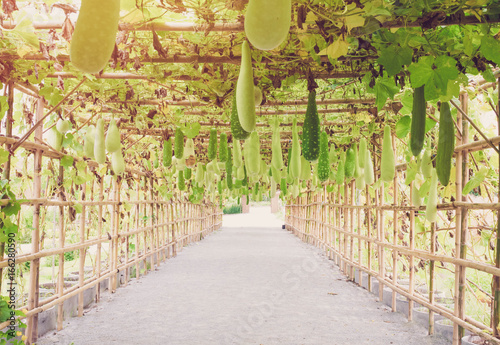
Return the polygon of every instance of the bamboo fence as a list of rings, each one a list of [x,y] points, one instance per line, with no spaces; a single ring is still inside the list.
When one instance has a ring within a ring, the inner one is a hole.
[[[453,324],[453,345],[460,344],[466,330],[479,335],[493,344],[500,344],[500,237],[499,230],[500,204],[496,192],[489,203],[472,202],[461,192],[468,180],[471,152],[492,149],[490,142],[498,146],[498,137],[469,142],[469,124],[459,110],[457,118],[458,137],[455,149],[455,172],[456,180],[454,201],[438,204],[438,222],[430,223],[424,220],[425,206],[416,207],[412,203],[412,186],[404,183],[406,175],[406,165],[399,165],[393,182],[383,184],[376,190],[356,190],[354,180],[341,186],[325,185],[323,190],[307,191],[285,206],[285,223],[287,229],[304,241],[322,248],[347,276],[373,292],[378,291],[379,300],[388,299],[393,311],[397,311],[400,299],[408,305],[407,320],[414,320],[417,306],[425,307],[428,313],[428,327],[430,335],[434,333],[436,318],[448,318]],[[466,314],[467,306],[473,298],[479,299],[488,315],[489,322],[484,322]],[[474,252],[474,243],[482,231],[491,231],[491,242],[483,245],[485,254],[490,250],[490,260]],[[490,224],[474,225],[475,215],[480,212],[489,214]],[[491,284],[491,290],[482,288],[474,281],[473,276],[480,276]],[[467,112],[468,98],[462,94],[460,108]],[[425,279],[417,278],[417,271],[425,273]],[[440,291],[446,285],[449,291]],[[417,223],[425,225],[417,227]],[[374,151],[373,157],[378,158]]]
[[[222,226],[222,213],[218,205],[208,201],[197,204],[190,203],[185,196],[178,193],[166,201],[154,187],[167,182],[150,174],[127,168],[124,177],[113,177],[104,173],[96,162],[88,161],[85,172],[94,174],[94,178],[78,185],[72,184],[71,191],[64,190],[63,181],[67,170],[59,161],[68,154],[56,151],[43,143],[43,125],[39,125],[34,132],[34,140],[23,140],[12,137],[12,131],[7,130],[6,135],[0,137],[0,142],[7,151],[15,145],[33,154],[32,188],[24,193],[32,196],[21,200],[21,214],[27,218],[32,211],[31,250],[18,252],[16,256],[16,271],[22,271],[24,267],[29,267],[25,294],[17,294],[17,310],[26,309],[27,343],[34,344],[38,336],[38,318],[40,313],[53,307],[57,309],[57,330],[63,329],[63,319],[68,317],[64,310],[65,301],[77,295],[77,315],[82,317],[84,308],[84,292],[91,289],[92,300],[98,302],[105,287],[114,292],[120,285],[126,285],[132,278],[137,279],[154,269],[167,259],[173,257],[187,244],[201,240]],[[40,273],[42,260],[57,260],[56,270],[49,294],[41,280]],[[64,272],[68,255],[77,255],[78,267],[75,272]],[[35,122],[43,121],[45,105],[39,98],[36,107]],[[41,167],[47,167],[48,159],[58,174],[45,174]],[[1,256],[0,261],[0,271],[9,266],[8,258]],[[11,171],[10,159],[4,170],[4,178],[9,179]],[[55,185],[55,192],[50,192],[41,186]],[[7,113],[7,124],[12,122],[12,111]],[[6,321],[0,325],[0,329],[4,329],[10,324]],[[6,205],[10,200],[2,199],[0,206]],[[75,163],[83,160],[78,157],[73,157]],[[48,232],[51,227],[55,230],[51,236]],[[10,96],[14,88],[10,85]],[[52,214],[54,221],[48,220]]]

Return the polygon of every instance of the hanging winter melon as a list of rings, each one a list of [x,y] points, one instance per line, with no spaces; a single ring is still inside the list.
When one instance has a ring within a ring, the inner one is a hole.
[[[172,162],[172,142],[170,138],[168,140],[164,140],[163,145],[163,155],[162,153],[163,163],[164,167],[168,167],[171,166]]]
[[[229,148],[227,148],[227,159],[225,163],[226,176],[227,184],[228,189],[231,190],[233,189],[233,185],[232,168],[233,164],[232,162],[231,149]]]
[[[64,134],[70,130],[71,128],[71,122],[68,120],[59,119],[56,124],[56,128],[60,133]]]
[[[262,90],[257,86],[254,86],[254,96],[255,106],[257,106],[261,105],[263,98]]]
[[[365,184],[370,185],[374,183],[374,168],[372,159],[371,154],[371,152],[368,149],[365,151],[364,168]]]
[[[89,125],[87,129],[84,142],[84,152],[85,156],[91,159],[94,159],[94,150],[95,132],[95,128],[93,125]]]
[[[384,129],[384,133],[382,146],[381,165],[381,179],[386,182],[390,182],[394,179],[395,175],[395,160],[393,148],[392,144],[391,131],[390,126],[386,125]]]
[[[107,134],[105,140],[105,146],[107,151],[111,153],[120,150],[121,146],[121,142],[120,133],[114,119],[112,119],[108,128]]]
[[[194,141],[191,137],[186,140],[183,157],[184,156],[185,158],[186,166],[190,168],[194,167],[196,163],[196,158],[195,154]]]
[[[345,177],[347,180],[348,183],[354,175],[355,169],[355,158],[354,151],[352,147],[351,147],[346,151],[345,166]]]
[[[117,151],[113,152],[111,156],[111,163],[112,169],[115,175],[120,175],[124,173],[125,171],[125,163],[121,149]]]
[[[231,121],[230,126],[233,139],[239,140],[243,140],[248,138],[250,134],[250,132],[245,131],[241,126],[238,114],[237,106],[236,101],[236,92],[234,92],[234,94],[231,113]]]
[[[56,127],[52,127],[50,134],[50,140],[49,142],[52,147],[57,151],[60,151],[62,147],[63,137],[64,137],[62,133],[58,131]]]
[[[70,45],[70,59],[73,65],[81,71],[87,73],[97,73],[102,70],[110,59],[115,46],[115,41],[118,28],[118,24],[120,13],[120,0],[82,0],[78,17],[72,37]]]
[[[301,154],[300,159],[301,159],[300,170],[300,180],[310,180],[311,178],[311,165],[309,161],[307,161]]]
[[[279,127],[278,127],[273,131],[272,138],[272,156],[271,163],[273,167],[277,170],[281,170],[283,167],[283,158],[280,137]]]
[[[255,128],[256,121],[253,73],[249,43],[245,40],[242,45],[242,56],[240,70],[236,90],[236,102],[239,121],[243,130],[247,132],[252,132]]]
[[[437,191],[438,179],[436,169],[432,168],[431,179],[428,200],[427,200],[425,216],[428,221],[432,223],[436,221],[437,215],[437,204],[438,198]]]
[[[247,173],[250,175],[257,175],[260,170],[260,144],[259,137],[256,131],[253,131],[250,136],[245,142],[245,165],[247,169]]]
[[[96,125],[94,145],[94,154],[96,162],[100,164],[104,164],[106,160],[105,147],[104,126],[104,122],[102,118],[101,118],[97,120]]]
[[[280,45],[287,37],[290,28],[291,20],[291,0],[250,0],[245,15],[245,19],[244,23],[245,33],[252,45],[261,50],[268,50],[273,49]]]

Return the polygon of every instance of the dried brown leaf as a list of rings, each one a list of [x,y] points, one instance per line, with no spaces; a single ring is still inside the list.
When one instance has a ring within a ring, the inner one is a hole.
[[[61,34],[64,39],[68,42],[70,42],[74,31],[74,27],[72,22],[71,21],[67,15],[62,25],[62,29]]]
[[[14,11],[18,10],[17,3],[16,5],[16,0],[3,0],[2,3],[2,9],[4,13],[8,16],[12,16],[11,15]]]
[[[77,13],[78,11],[78,10],[75,6],[68,4],[60,3],[56,3],[52,5],[52,8],[58,8],[63,10],[66,15],[73,13]]]
[[[154,30],[152,31],[153,37],[153,45],[154,49],[158,52],[159,56],[162,57],[166,58],[167,57],[168,47],[165,51],[163,48],[160,41],[158,36],[156,32]]]

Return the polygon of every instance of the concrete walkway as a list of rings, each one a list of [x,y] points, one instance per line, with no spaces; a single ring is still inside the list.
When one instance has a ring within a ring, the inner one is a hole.
[[[171,344],[175,345],[216,344],[325,344],[332,345],[361,344],[384,345],[393,344],[416,345],[443,345],[449,342],[437,337],[427,336],[424,328],[417,324],[408,322],[402,314],[390,312],[389,308],[376,301],[376,297],[354,283],[348,282],[336,267],[317,249],[304,243],[281,227],[282,222],[269,214],[269,208],[252,208],[250,214],[225,216],[222,230],[197,243],[186,247],[177,257],[167,261],[157,270],[110,295],[104,295],[101,302],[86,312],[85,317],[69,319],[63,330],[40,339],[37,345],[62,344],[89,345],[100,344]]]

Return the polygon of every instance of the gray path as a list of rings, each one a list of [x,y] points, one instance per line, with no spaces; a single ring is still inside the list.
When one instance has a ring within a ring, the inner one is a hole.
[[[69,320],[62,331],[41,339],[37,345],[60,344],[90,345],[97,344],[173,344],[177,345],[214,344],[330,344],[366,344],[443,345],[449,343],[441,338],[427,336],[424,327],[408,322],[400,313],[391,313],[387,307],[376,301],[376,297],[345,279],[338,269],[315,248],[305,244],[285,230],[281,230],[281,222],[269,215],[268,209],[253,209],[249,215],[225,216],[223,229],[200,242],[186,247],[177,257],[166,262],[158,270],[110,295],[106,295],[100,303],[87,311],[84,317]]]

